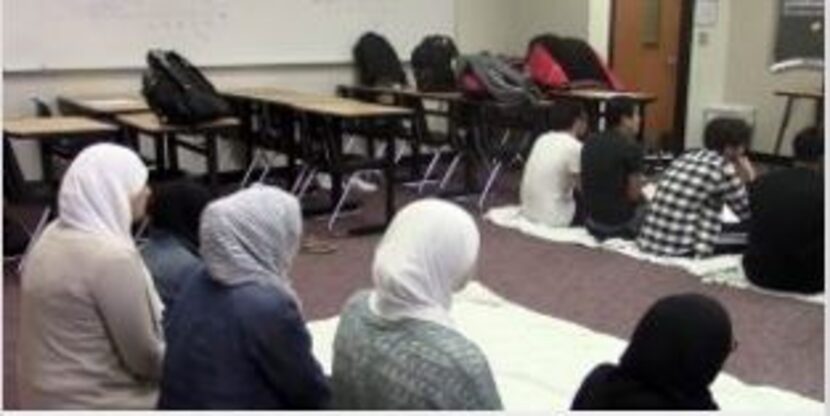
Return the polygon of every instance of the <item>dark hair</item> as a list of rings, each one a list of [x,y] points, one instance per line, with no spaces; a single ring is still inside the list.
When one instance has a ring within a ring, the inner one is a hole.
[[[704,145],[706,149],[722,152],[725,148],[729,147],[748,146],[751,134],[751,127],[743,120],[735,118],[716,118],[708,123],[705,129],[704,138]]]
[[[824,133],[822,127],[812,126],[805,129],[798,133],[793,142],[793,149],[795,160],[803,162],[818,162],[823,158],[824,150]]]
[[[555,102],[548,112],[548,124],[550,129],[557,131],[570,130],[578,120],[587,118],[587,114],[585,108],[580,102],[572,100],[560,100]]]
[[[615,97],[607,102],[605,112],[605,117],[610,127],[617,127],[621,122],[624,117],[633,117],[637,111],[637,104],[635,100],[627,97]]]

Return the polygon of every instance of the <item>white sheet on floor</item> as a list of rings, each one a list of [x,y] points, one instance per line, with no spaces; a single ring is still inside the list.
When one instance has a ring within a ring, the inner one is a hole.
[[[591,248],[602,248],[644,261],[667,266],[678,267],[702,279],[702,283],[725,285],[742,289],[748,289],[765,294],[795,299],[823,305],[825,301],[824,294],[810,295],[800,295],[766,290],[753,285],[746,277],[740,255],[723,255],[702,259],[663,257],[646,254],[640,251],[634,242],[620,239],[611,239],[600,243],[583,228],[557,228],[531,222],[521,215],[519,206],[507,206],[492,209],[485,215],[485,219],[498,226],[518,231],[530,236],[553,242],[580,245]]]
[[[506,410],[533,410],[538,411],[567,410],[583,378],[599,363],[616,361],[626,345],[623,340],[593,331],[575,324],[537,313],[501,298],[479,283],[474,282],[454,298],[452,315],[459,329],[480,347],[487,357]],[[748,385],[723,372],[712,387],[714,395],[722,410],[738,410],[791,411],[800,414],[823,414],[823,404],[812,399],[773,387]],[[330,375],[333,355],[333,342],[338,322],[336,318],[312,322],[308,325],[314,341],[314,354],[323,366],[326,373]]]

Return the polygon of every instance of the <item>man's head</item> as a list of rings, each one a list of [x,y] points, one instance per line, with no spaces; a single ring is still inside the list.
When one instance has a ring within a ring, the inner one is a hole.
[[[616,97],[607,102],[605,111],[606,119],[610,128],[621,129],[633,135],[639,134],[641,118],[638,110],[638,106],[636,101],[630,98],[624,97]]]
[[[708,123],[705,130],[704,137],[704,144],[705,148],[719,153],[730,160],[735,160],[744,155],[747,149],[751,135],[751,128],[745,121],[735,118],[716,118]]]
[[[793,149],[795,160],[798,164],[806,165],[811,167],[818,168],[823,165],[824,144],[824,133],[822,128],[814,126],[805,129],[798,133],[793,143]]]
[[[553,105],[549,112],[549,119],[550,128],[555,131],[561,131],[568,132],[578,138],[582,137],[586,134],[588,127],[587,114],[582,104],[576,101],[570,100],[560,100]]]

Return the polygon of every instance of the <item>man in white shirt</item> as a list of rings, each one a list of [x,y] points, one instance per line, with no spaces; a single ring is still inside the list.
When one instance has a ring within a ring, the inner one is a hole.
[[[525,166],[520,190],[521,214],[530,221],[553,227],[566,227],[572,224],[576,211],[574,192],[579,186],[582,143],[580,139],[588,131],[587,115],[582,105],[577,102],[564,100],[556,103],[549,113],[552,130],[538,138],[533,147],[529,158]]]

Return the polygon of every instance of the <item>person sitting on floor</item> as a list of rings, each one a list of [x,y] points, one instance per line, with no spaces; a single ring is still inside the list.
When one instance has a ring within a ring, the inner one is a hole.
[[[22,274],[19,367],[21,406],[26,409],[153,409],[157,398],[164,346],[160,321],[163,306],[132,237],[131,226],[144,217],[150,192],[147,186],[148,171],[137,154],[127,148],[112,144],[97,144],[87,148],[76,157],[64,175],[58,195],[58,218],[49,225],[33,245],[24,265]]]
[[[165,326],[168,344],[164,365],[159,404],[160,409],[274,409],[279,410],[320,409],[328,406],[330,393],[327,381],[312,353],[311,339],[302,316],[300,300],[292,287],[288,271],[298,250],[302,226],[300,205],[295,197],[275,187],[256,185],[210,203],[202,215],[200,231],[200,249],[207,269],[192,279],[182,290]]]
[[[595,368],[582,383],[572,403],[572,410],[717,410],[718,406],[711,394],[710,387],[736,345],[733,339],[731,320],[728,313],[717,300],[698,294],[687,294],[666,297],[656,302],[639,322],[618,365],[602,364]]]
[[[166,310],[170,310],[180,289],[190,277],[201,271],[203,263],[199,255],[198,229],[201,214],[211,198],[210,192],[203,186],[191,181],[180,181],[160,186],[154,190],[149,209],[149,215],[151,220],[148,241],[141,249],[144,260],[154,280]]]
[[[704,141],[705,149],[692,150],[687,152],[673,162],[661,176],[657,184],[654,196],[650,202],[637,242],[638,248],[647,253],[661,256],[702,257],[731,251],[737,246],[735,241],[725,241],[721,215],[724,205],[728,206],[742,222],[748,221],[750,216],[748,193],[746,185],[754,180],[755,172],[745,153],[751,133],[750,127],[740,119],[720,118],[711,121],[706,127]],[[742,225],[736,225],[735,230],[741,230]]]
[[[752,215],[749,225],[749,245],[743,259],[744,268],[750,281],[759,286],[770,289],[803,293],[816,293],[824,291],[824,189],[823,168],[824,132],[814,126],[799,133],[793,143],[795,163],[792,168],[780,170],[760,177],[750,189],[750,204]]]
[[[535,143],[525,166],[520,189],[521,213],[528,220],[552,227],[567,227],[574,222],[577,209],[574,194],[579,185],[580,168],[582,145],[580,141],[587,130],[587,114],[580,103],[572,101],[559,101],[553,107],[550,113],[552,131],[539,137]]]
[[[357,292],[347,303],[342,312],[335,338],[332,381],[336,408],[354,410],[501,410],[501,400],[486,359],[478,347],[458,331],[449,315],[453,293],[462,289],[472,277],[480,245],[480,237],[476,224],[467,212],[450,203],[432,198],[411,203],[396,215],[376,250],[372,274],[374,290]]]
[[[605,131],[588,138],[584,145],[581,156],[581,184],[586,213],[585,224],[588,231],[595,237],[602,240],[612,238],[635,239],[638,232],[642,216],[642,206],[644,199],[642,192],[643,180],[643,149],[634,140],[639,131],[641,118],[637,110],[637,103],[630,98],[618,97],[609,101],[606,106],[606,119],[609,126]]]

